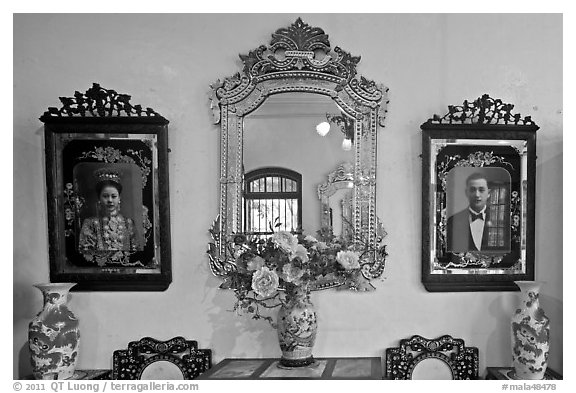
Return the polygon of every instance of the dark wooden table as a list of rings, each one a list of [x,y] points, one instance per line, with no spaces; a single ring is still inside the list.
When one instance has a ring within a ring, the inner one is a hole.
[[[515,377],[513,367],[487,367],[487,371],[486,380],[518,380],[520,379]],[[562,375],[547,367],[545,374],[545,380],[563,380]]]
[[[316,358],[314,364],[306,367],[294,368],[285,368],[278,365],[280,359],[270,358],[251,358],[247,359],[229,358],[225,359],[199,377],[198,380],[217,380],[242,379],[246,380],[265,379],[351,379],[382,379],[381,357],[355,357],[353,358]]]
[[[77,369],[74,373],[68,380],[107,380],[111,379],[111,370],[107,369]],[[32,374],[24,376],[23,380],[34,380],[34,376]],[[56,374],[53,375],[56,377]]]

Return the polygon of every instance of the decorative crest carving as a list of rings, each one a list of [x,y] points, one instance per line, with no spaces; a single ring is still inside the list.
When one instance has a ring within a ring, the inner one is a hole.
[[[298,18],[293,25],[287,28],[280,28],[272,35],[271,48],[282,47],[288,50],[301,51],[313,51],[316,49],[322,49],[329,52],[330,45],[327,33],[326,35],[322,28],[312,27],[303,22],[301,18]]]
[[[278,29],[273,35],[269,45],[261,45],[257,48],[239,56],[244,65],[242,73],[217,81],[210,86],[211,90],[209,96],[215,124],[219,123],[221,115],[220,106],[239,102],[247,97],[255,90],[258,83],[264,81],[294,79],[300,81],[311,80],[334,83],[334,96],[344,90],[368,108],[378,108],[378,123],[383,127],[388,100],[381,104],[382,99],[389,89],[361,76],[357,76],[356,66],[360,62],[361,56],[354,56],[337,46],[332,50],[327,34],[320,28],[310,26],[298,18],[291,26]],[[295,87],[289,91],[327,92],[317,85],[311,88],[305,81],[305,87]],[[262,90],[259,94],[266,96],[270,93]]]
[[[342,181],[354,181],[354,166],[350,163],[345,162],[338,165],[337,169],[333,172],[328,175],[328,182],[332,183]]]
[[[435,115],[426,122],[429,124],[451,124],[455,123],[468,124],[501,124],[508,125],[512,124],[517,125],[534,125],[530,115],[522,118],[520,114],[512,114],[513,104],[509,104],[503,103],[501,99],[497,99],[491,98],[487,93],[471,102],[465,100],[461,106],[448,105],[448,113],[443,116]]]
[[[334,194],[338,190],[334,183],[347,182],[354,182],[354,168],[353,164],[345,162],[338,165],[336,170],[328,174],[328,178],[327,182],[322,183],[317,186],[317,190],[318,198],[322,200]],[[344,184],[345,188],[348,184]]]
[[[268,47],[263,45],[245,55],[239,55],[244,64],[244,73],[254,77],[262,76],[271,72],[278,72],[296,70],[301,71],[306,70],[324,72],[342,78],[347,82],[356,75],[356,66],[360,60],[360,56],[353,56],[338,47],[334,48],[334,53],[330,52],[330,43],[327,35],[321,28],[309,26],[299,18],[292,25],[286,28],[281,28],[272,34],[272,39]]]
[[[116,91],[103,88],[97,83],[93,83],[92,87],[84,93],[76,91],[73,97],[59,97],[62,104],[62,108],[49,107],[47,111],[43,114],[40,120],[45,121],[56,118],[64,118],[93,117],[97,118],[140,117],[153,118],[167,122],[166,119],[156,112],[151,108],[144,108],[140,105],[133,105],[129,102],[132,96],[125,94],[117,93]]]

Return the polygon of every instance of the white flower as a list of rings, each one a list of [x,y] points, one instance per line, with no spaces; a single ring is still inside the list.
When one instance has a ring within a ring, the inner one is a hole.
[[[253,274],[252,279],[252,288],[256,294],[266,298],[270,297],[276,294],[279,284],[279,278],[275,271],[271,271],[266,267],[262,267]]]
[[[311,235],[306,235],[304,239],[306,241],[316,243],[319,241],[316,238]]]
[[[297,244],[295,248],[293,250],[290,257],[290,260],[295,260],[293,259],[299,258],[303,263],[308,262],[309,258],[307,249],[301,244]]]
[[[336,256],[337,262],[346,270],[351,270],[360,268],[359,261],[359,254],[354,251],[339,251]]]
[[[265,266],[265,262],[263,258],[259,256],[256,256],[249,261],[248,260],[247,266],[247,270],[254,271],[258,270]]]
[[[289,232],[285,231],[278,231],[272,236],[272,240],[276,246],[289,253],[293,251],[298,244],[298,240],[296,236]]]
[[[304,270],[297,267],[291,264],[285,264],[283,267],[282,271],[283,279],[287,282],[293,283],[297,285],[300,283],[300,280],[304,274]]]

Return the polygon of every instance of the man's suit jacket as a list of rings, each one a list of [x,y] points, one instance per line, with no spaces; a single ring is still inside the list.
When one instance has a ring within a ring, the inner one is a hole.
[[[467,208],[447,218],[447,251],[456,252],[479,251],[474,243],[470,228],[469,216],[471,211]],[[489,209],[486,209],[485,219],[482,239],[481,250],[495,249],[488,247],[488,230],[489,226],[488,223],[489,219],[488,212]]]

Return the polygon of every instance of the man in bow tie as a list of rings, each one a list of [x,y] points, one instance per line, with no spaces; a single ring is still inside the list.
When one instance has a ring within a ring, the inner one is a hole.
[[[466,178],[466,189],[465,191],[469,204],[467,208],[449,217],[447,221],[447,250],[454,252],[479,251],[486,250],[488,242],[488,228],[489,224],[487,204],[490,194],[490,188],[488,180],[484,174],[476,172]]]

